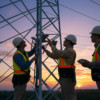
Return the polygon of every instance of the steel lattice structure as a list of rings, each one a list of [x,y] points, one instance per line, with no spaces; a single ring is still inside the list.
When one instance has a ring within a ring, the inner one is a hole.
[[[47,43],[45,39],[44,41],[43,38],[44,36],[48,36],[52,41],[58,41],[57,47],[58,45],[59,49],[62,49],[61,36],[60,20],[59,5],[59,0],[8,0],[8,1],[0,6],[0,27],[1,33],[0,33],[3,37],[4,38],[0,37],[0,44],[2,48],[4,44],[5,45],[11,43],[12,39],[13,39],[18,36],[19,36],[26,40],[28,45],[27,51],[28,49],[29,51],[29,47],[33,47],[33,44],[35,40],[37,44],[36,47],[36,55],[39,57],[37,62],[35,62],[35,64],[31,66],[32,75],[34,78],[34,80],[30,80],[31,83],[34,88],[35,94],[34,93],[35,99],[36,100],[48,100],[52,100],[52,98],[55,100],[60,100],[56,93],[60,90],[59,78],[57,74],[58,62],[57,60],[53,60],[47,56],[43,50],[41,49],[42,45],[45,45],[45,47],[49,48]],[[15,49],[12,45],[10,48],[5,48],[7,47],[1,49],[1,52],[4,52],[4,55],[0,55],[0,66],[2,66],[6,67],[6,70],[2,71],[2,72],[0,75],[0,82],[1,82],[5,81],[7,77],[8,77],[13,74],[13,69],[11,64],[12,54],[14,53]],[[49,90],[47,91],[49,92],[44,95],[42,93],[43,89]],[[56,83],[51,86],[50,83],[50,81],[51,83],[53,79],[55,82]],[[55,65],[54,67],[50,66],[51,63],[54,63]],[[29,100],[32,100],[33,96],[33,95],[29,97]],[[10,62],[6,60],[9,58]],[[51,94],[50,98],[47,97]],[[47,73],[44,73],[44,69],[45,71]],[[4,12],[6,11],[7,13]],[[49,62],[50,60],[50,64]],[[34,76],[33,74],[34,72]]]

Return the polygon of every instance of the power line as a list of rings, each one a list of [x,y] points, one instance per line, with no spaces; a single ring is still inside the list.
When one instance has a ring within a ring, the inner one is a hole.
[[[60,4],[62,6],[73,11],[85,16],[94,20],[99,21],[99,20],[93,18],[80,12],[68,7],[69,6],[67,6]],[[77,35],[76,36],[87,38],[90,38],[86,36]],[[90,0],[90,1],[94,2],[91,0]],[[61,33],[64,34],[66,33]],[[50,30],[49,29],[49,31],[50,31]]]
[[[86,38],[91,38],[87,36],[83,36],[81,35],[75,34],[76,36]],[[61,33],[65,35],[69,33]]]
[[[93,0],[90,0],[90,2],[91,2],[99,6],[100,6],[100,4]]]
[[[89,16],[77,11],[71,8],[69,8],[69,7],[62,4],[59,4],[62,6],[73,11],[85,16],[92,19],[100,22],[100,20],[95,19]],[[85,36],[77,35],[76,36],[90,38],[86,36]],[[91,1],[92,1],[93,0],[91,0]],[[49,29],[49,31],[50,31],[50,30]],[[63,32],[63,34],[64,34],[64,33]]]
[[[69,7],[62,4],[58,4],[61,6],[68,9],[77,13],[86,17],[96,21],[99,22],[100,22],[100,20],[97,19],[92,17],[80,12]]]

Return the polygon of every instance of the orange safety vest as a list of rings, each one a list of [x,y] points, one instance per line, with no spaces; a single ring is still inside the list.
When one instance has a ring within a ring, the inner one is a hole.
[[[97,60],[98,62],[98,55],[99,57],[98,52],[99,51],[96,51],[94,57],[96,62]]]
[[[26,74],[26,72],[28,72],[30,70],[30,68],[27,69],[23,71],[23,70],[21,70],[21,68],[16,63],[13,58],[13,69],[14,69],[14,74],[16,74],[16,75]],[[24,54],[18,50],[14,53],[15,56],[16,54],[21,54],[26,62],[29,61],[28,53],[26,52],[26,56]],[[27,56],[27,57],[26,56]]]
[[[65,58],[59,58],[59,68],[75,68],[75,66],[73,65],[67,65],[64,59]]]
[[[98,49],[100,45],[100,42],[96,49],[92,59],[92,63],[93,62],[100,60],[100,56],[98,54]]]
[[[96,81],[100,80],[99,76],[100,78],[100,69],[96,68],[93,66],[92,71],[91,69],[92,78],[95,82]],[[96,61],[100,60],[100,55],[98,53],[98,49],[100,45],[100,43],[99,43],[94,53],[92,60],[92,62],[96,62]]]

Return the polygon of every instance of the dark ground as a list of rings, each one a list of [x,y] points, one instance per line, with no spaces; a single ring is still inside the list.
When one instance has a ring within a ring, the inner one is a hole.
[[[98,95],[98,91],[96,90],[76,90],[77,98],[77,100],[100,100]],[[14,100],[12,99],[13,97],[13,91],[0,91],[0,100]],[[25,96],[25,100],[34,100],[34,98],[35,98],[33,94],[35,93],[31,91],[27,91]],[[52,96],[52,95],[48,95],[48,96],[45,100],[58,100],[53,97],[52,99]],[[57,97],[61,98],[59,99],[62,100],[61,95],[61,94],[59,91],[57,94]],[[49,91],[43,91],[43,98],[44,96],[44,95]],[[53,94],[55,93],[54,91]],[[51,99],[50,99],[50,98],[51,98]]]

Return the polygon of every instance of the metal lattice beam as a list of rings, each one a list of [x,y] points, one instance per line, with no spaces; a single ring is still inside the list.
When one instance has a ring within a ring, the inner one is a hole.
[[[31,95],[28,100],[32,100],[32,98],[35,98],[35,100],[47,100],[47,99],[49,95],[50,97],[48,100],[52,100],[52,98],[55,100],[60,100],[58,96],[57,97],[57,93],[60,89],[60,84],[59,79],[55,74],[55,73],[58,69],[58,61],[56,60],[51,60],[56,64],[55,66],[53,69],[53,71],[47,64],[50,58],[43,52],[41,48],[43,43],[46,46],[44,47],[48,47],[48,46],[47,42],[43,42],[43,40],[42,39],[44,35],[48,35],[52,42],[53,41],[55,40],[58,41],[57,47],[58,45],[59,49],[62,49],[61,31],[60,24],[59,2],[59,0],[30,0],[27,4],[27,0],[8,0],[8,3],[6,3],[0,7],[0,11],[5,10],[5,9],[11,11],[13,7],[14,10],[15,11],[8,16],[7,16],[2,12],[0,15],[0,24],[1,34],[4,35],[6,38],[0,40],[0,45],[9,42],[11,43],[12,39],[18,36],[19,36],[26,40],[31,47],[32,49],[34,41],[38,42],[37,43],[36,50],[37,51],[36,54],[39,58],[37,59],[39,60],[35,62],[35,67],[31,66],[31,71],[34,72],[34,75],[31,75],[34,77],[34,81],[30,80],[30,82],[32,85],[32,87],[35,92],[35,94]],[[6,81],[5,80],[5,79],[11,76],[13,71],[12,66],[8,64],[10,63],[9,62],[5,60],[11,53],[12,55],[15,49],[12,47],[13,48],[7,49],[7,54],[6,54],[3,56],[0,55],[0,64],[3,64],[6,68],[6,70],[0,76],[0,82]],[[51,87],[50,83],[47,82],[50,80],[50,77],[55,80],[55,84]],[[8,36],[9,33],[8,33],[4,31],[6,29],[7,31],[7,29],[11,31],[12,34]],[[42,76],[44,75],[43,70],[45,69],[47,73],[47,74],[45,78]],[[44,87],[47,91],[48,89],[48,93],[44,95],[43,94]],[[11,95],[6,99],[10,99],[12,97],[12,93]],[[31,3],[35,5],[28,5],[29,2],[33,2]],[[8,74],[5,78],[4,76],[10,71],[9,76]],[[23,9],[20,9],[20,5],[21,5]],[[24,27],[20,27],[21,25],[25,25]],[[20,23],[21,20],[24,23]],[[11,10],[10,8],[11,6]],[[23,20],[24,18],[24,22]],[[25,26],[25,30],[24,28]]]

